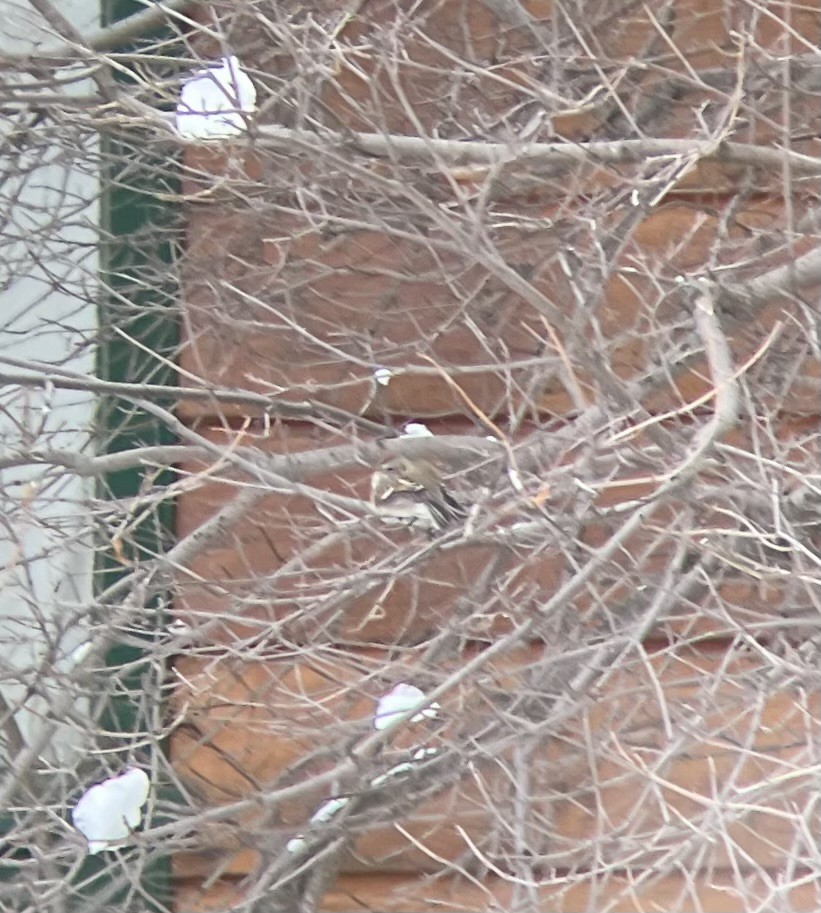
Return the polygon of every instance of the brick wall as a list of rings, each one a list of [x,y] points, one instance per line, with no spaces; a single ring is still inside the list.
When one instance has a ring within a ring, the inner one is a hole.
[[[695,152],[611,166],[593,156],[571,167],[526,168],[365,156],[331,138],[319,151],[292,140],[186,151],[188,246],[184,263],[182,377],[271,397],[268,411],[240,399],[180,402],[177,413],[211,450],[183,467],[193,482],[178,504],[178,534],[193,537],[218,516],[219,536],[177,571],[175,611],[197,634],[173,670],[171,757],[193,806],[207,811],[200,843],[175,858],[178,911],[217,909],[256,897],[276,908],[341,910],[817,909],[817,690],[800,671],[818,627],[813,482],[818,467],[818,362],[813,319],[819,290],[808,282],[762,300],[723,302],[719,323],[731,350],[739,408],[688,482],[625,528],[687,460],[713,417],[716,372],[677,279],[708,275],[737,289],[817,248],[818,176],[715,158],[718,139],[819,156],[817,92],[797,91],[805,56],[818,42],[818,6],[682,0],[649,11],[643,4],[527,5],[552,53],[537,55],[533,30],[509,24],[476,0],[414,6],[366,1],[321,53],[317,23],[339,22],[339,4],[312,3],[311,16],[279,7],[221,6],[224,28],[267,98],[261,124],[506,140],[540,109],[549,113],[533,138],[572,143],[623,137],[700,138]],[[366,499],[372,465],[396,449],[397,429],[409,418],[426,422],[455,489],[482,502],[471,537],[436,540],[349,513],[342,498]],[[283,848],[328,797],[351,795],[422,743],[440,752],[430,769],[355,807],[336,863],[327,879],[299,867]],[[409,724],[366,753],[376,699],[399,680],[431,689],[447,678],[439,721]],[[515,454],[524,492],[509,483],[509,453]],[[379,365],[395,372],[386,386],[374,380]],[[273,50],[265,35],[295,36]],[[270,894],[284,879],[297,893]]]

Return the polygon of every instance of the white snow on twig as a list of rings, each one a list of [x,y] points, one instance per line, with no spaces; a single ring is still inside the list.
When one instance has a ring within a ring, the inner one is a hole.
[[[389,769],[389,770],[371,780],[371,785],[375,787],[379,787],[392,778],[402,774],[411,772],[416,767],[418,762],[430,759],[438,753],[440,749],[433,747],[424,747],[417,750],[412,754],[411,761],[402,762]]]
[[[389,692],[379,699],[373,721],[374,728],[378,730],[384,730],[390,727],[402,716],[425,700],[425,694],[417,687],[406,683],[399,683]],[[437,717],[440,706],[435,702],[429,706],[423,709],[411,718],[411,722],[422,722],[425,718],[432,719]]]
[[[425,424],[414,422],[409,422],[405,424],[401,437],[421,437],[434,436],[433,434]]]
[[[121,773],[89,788],[79,800],[72,812],[72,820],[75,826],[88,840],[88,854],[96,854],[101,851],[115,849],[127,840],[132,830],[140,825],[142,818],[142,808],[147,801],[150,783],[145,772],[137,768],[128,768]]]
[[[251,80],[241,67],[237,58],[233,55],[222,58],[220,64],[198,72],[183,85],[176,111],[177,130],[183,137],[197,139],[221,139],[240,135],[247,131],[247,116],[254,111],[256,103],[256,90]]]
[[[394,372],[385,367],[379,367],[373,371],[374,380],[379,384],[383,386],[387,386],[394,375]]]
[[[310,824],[322,823],[330,820],[349,803],[350,798],[345,797],[327,800],[310,818]],[[301,851],[306,845],[306,841],[303,835],[298,835],[286,843],[286,850],[290,853],[296,853]]]
[[[68,670],[73,669],[84,661],[90,653],[94,646],[91,641],[85,641],[71,651],[66,658],[66,665]]]

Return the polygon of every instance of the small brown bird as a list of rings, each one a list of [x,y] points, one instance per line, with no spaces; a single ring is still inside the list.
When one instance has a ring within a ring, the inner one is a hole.
[[[423,459],[413,459],[400,456],[386,460],[373,474],[371,485],[371,502],[383,517],[412,522],[416,521],[432,529],[441,529],[452,523],[462,521],[467,515],[465,508],[449,494],[443,485],[440,470],[430,461]]]

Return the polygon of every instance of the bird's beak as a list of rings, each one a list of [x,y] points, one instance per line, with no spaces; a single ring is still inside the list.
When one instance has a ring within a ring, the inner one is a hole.
[[[391,490],[397,492],[418,492],[424,487],[417,483],[401,477],[389,483]]]

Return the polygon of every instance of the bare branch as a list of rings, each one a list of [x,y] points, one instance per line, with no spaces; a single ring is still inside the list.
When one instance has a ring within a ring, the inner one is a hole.
[[[180,14],[191,6],[190,0],[165,0],[151,4],[141,11],[97,30],[81,34],[72,27],[70,31],[69,41],[38,49],[37,54],[0,54],[0,66],[8,67],[35,60],[54,63],[65,63],[83,56],[87,50],[103,53],[113,51],[160,27],[169,20],[181,19]],[[51,21],[50,10],[44,10],[47,19]],[[187,24],[190,20],[185,17],[181,20]]]

